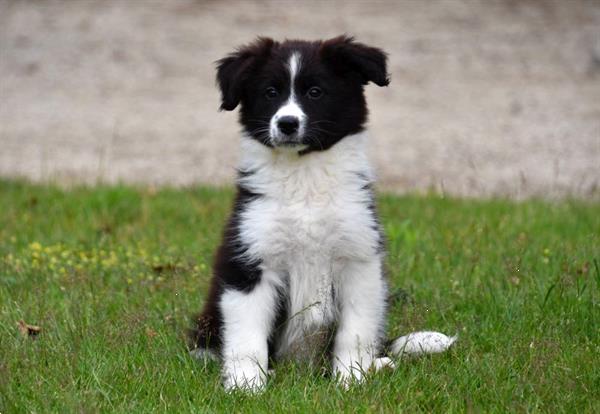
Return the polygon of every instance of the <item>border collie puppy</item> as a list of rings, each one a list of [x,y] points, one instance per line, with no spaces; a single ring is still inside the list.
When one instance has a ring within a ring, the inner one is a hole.
[[[361,380],[368,370],[394,365],[390,359],[381,356],[386,315],[387,283],[383,273],[384,243],[374,205],[373,186],[374,175],[365,151],[368,144],[365,129],[368,114],[363,87],[370,82],[381,87],[389,84],[385,52],[342,36],[330,40],[313,42],[289,40],[280,43],[263,37],[218,61],[217,79],[222,95],[221,108],[230,112],[240,105],[240,121],[243,127],[242,150],[234,208],[216,257],[212,284],[207,302],[191,333],[195,356],[221,358],[224,388],[260,391],[266,383],[269,360],[289,357],[313,360],[323,355],[330,355],[333,374],[344,385]]]

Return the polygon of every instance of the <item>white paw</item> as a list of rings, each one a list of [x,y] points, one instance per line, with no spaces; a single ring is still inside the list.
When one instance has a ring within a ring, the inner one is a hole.
[[[333,363],[333,373],[337,381],[344,389],[348,389],[352,384],[359,384],[363,382],[367,373],[370,372],[376,372],[382,369],[388,368],[389,369],[395,369],[396,366],[393,360],[387,357],[374,358],[369,365],[364,368],[357,361],[347,365],[337,361]]]
[[[254,394],[262,392],[265,389],[267,381],[267,376],[265,371],[255,361],[248,359],[227,364],[224,368],[223,373],[223,384],[226,391],[231,392],[238,390]]]
[[[355,361],[350,363],[343,363],[339,360],[335,360],[333,366],[333,374],[339,384],[345,389],[349,389],[351,385],[356,384],[363,382],[365,375],[365,369],[363,369],[359,362]],[[366,367],[368,370],[369,366]]]
[[[346,369],[335,371],[334,373],[337,383],[341,386],[347,391],[352,385],[357,384],[363,382],[364,376],[361,370],[357,370],[354,372],[350,372]]]
[[[396,368],[394,361],[387,357],[379,357],[381,358],[376,358],[373,362],[371,366],[372,369],[376,372],[382,369],[388,368],[392,370]]]

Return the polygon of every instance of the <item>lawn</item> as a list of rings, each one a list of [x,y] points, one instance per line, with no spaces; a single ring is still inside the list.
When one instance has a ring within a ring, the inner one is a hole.
[[[191,314],[199,310],[207,292],[212,257],[232,200],[233,190],[200,188],[180,190],[108,186],[68,189],[0,180],[0,412],[281,412],[570,412],[600,412],[600,203],[576,201],[559,202],[449,199],[438,196],[379,196],[379,208],[388,238],[388,267],[393,293],[390,303],[389,331],[392,336],[426,328],[461,335],[458,344],[447,354],[401,361],[396,371],[377,373],[365,385],[343,392],[328,378],[301,365],[281,364],[264,394],[257,396],[227,394],[221,389],[218,365],[203,366],[188,357],[183,336]],[[19,325],[18,321],[41,327],[40,333]]]

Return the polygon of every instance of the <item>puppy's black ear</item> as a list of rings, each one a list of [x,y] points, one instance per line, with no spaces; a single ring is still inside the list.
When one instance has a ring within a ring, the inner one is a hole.
[[[333,66],[335,70],[342,73],[350,71],[354,71],[361,76],[363,85],[372,82],[379,86],[387,86],[390,81],[387,71],[387,55],[380,49],[368,46],[361,43],[355,42],[353,37],[343,35],[338,37],[324,41],[321,47],[321,54],[324,60]]]
[[[217,61],[217,82],[221,91],[222,101],[220,109],[230,111],[236,108],[240,101],[244,85],[252,71],[254,69],[267,58],[275,42],[269,38],[258,38],[255,42],[241,47],[224,58]]]

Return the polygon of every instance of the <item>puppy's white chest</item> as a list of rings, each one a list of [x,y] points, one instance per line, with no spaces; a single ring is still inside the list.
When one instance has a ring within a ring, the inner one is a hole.
[[[272,260],[274,265],[285,265],[292,261],[302,260],[311,263],[321,263],[325,257],[332,257],[339,243],[340,236],[344,231],[344,222],[330,209],[306,205],[272,206],[274,213],[265,228],[264,239],[268,244],[263,250],[262,254],[265,259]]]
[[[283,270],[297,266],[300,260],[304,266],[331,266],[331,261],[334,260],[372,254],[372,248],[378,235],[374,229],[373,220],[366,206],[346,203],[344,209],[335,200],[325,205],[306,202],[288,204],[279,200],[265,199],[258,199],[251,204],[245,214],[242,224],[243,235],[250,254],[258,259],[266,266]]]

